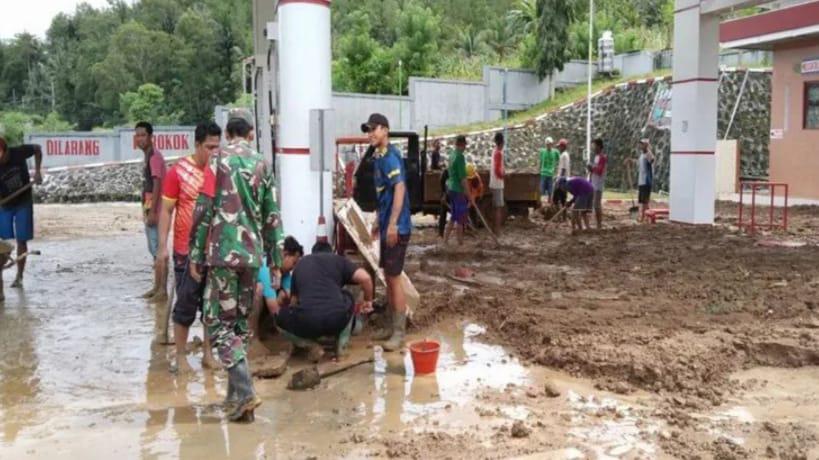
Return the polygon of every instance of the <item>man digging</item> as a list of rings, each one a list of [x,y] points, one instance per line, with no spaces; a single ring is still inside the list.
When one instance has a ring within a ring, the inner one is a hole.
[[[42,162],[42,153],[40,145],[23,145],[16,147],[9,147],[4,139],[0,136],[0,201],[2,205],[0,209],[0,239],[7,240],[16,240],[18,257],[28,252],[28,241],[33,239],[34,230],[32,180],[29,175],[27,160],[33,156],[35,160],[35,170],[33,183],[42,184],[41,166]],[[17,274],[11,287],[22,289],[26,258],[17,261]],[[11,250],[4,247],[0,253],[5,252],[6,258],[10,256]],[[0,301],[4,300],[2,288],[2,279],[0,276]]]
[[[282,260],[281,247],[283,236],[275,190],[275,181],[262,156],[251,148],[250,142],[253,138],[253,118],[249,111],[235,108],[229,115],[227,126],[228,145],[218,157],[215,183],[212,187],[206,184],[199,196],[195,210],[190,255],[190,272],[194,279],[201,280],[201,264],[206,263],[209,271],[204,296],[204,320],[218,353],[219,360],[228,372],[228,387],[225,409],[230,421],[253,421],[255,409],[263,402],[255,393],[247,358],[247,343],[249,336],[247,316],[253,305],[255,287],[259,269],[265,256],[272,267],[280,267]]]

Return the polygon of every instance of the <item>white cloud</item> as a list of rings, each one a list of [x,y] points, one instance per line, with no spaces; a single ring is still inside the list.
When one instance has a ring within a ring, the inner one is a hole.
[[[25,32],[44,38],[53,17],[60,13],[73,13],[78,5],[82,3],[87,3],[94,7],[108,6],[107,0],[1,0],[5,5],[6,1],[10,4],[2,7],[3,22],[0,26],[0,39],[9,39],[20,33]]]

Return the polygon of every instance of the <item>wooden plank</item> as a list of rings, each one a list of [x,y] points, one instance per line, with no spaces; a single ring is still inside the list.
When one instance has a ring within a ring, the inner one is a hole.
[[[364,213],[353,199],[336,201],[336,217],[343,226],[356,245],[360,253],[370,267],[377,275],[378,280],[382,286],[387,286],[383,271],[379,267],[380,253],[379,242],[371,237],[371,225],[367,223]],[[420,306],[420,295],[406,273],[402,273],[401,277],[406,296],[408,308],[408,316],[412,317],[412,312]]]

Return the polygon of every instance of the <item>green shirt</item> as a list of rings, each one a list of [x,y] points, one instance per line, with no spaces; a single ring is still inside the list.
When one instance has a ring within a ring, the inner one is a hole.
[[[464,153],[462,151],[452,150],[449,155],[450,166],[449,167],[449,177],[447,185],[449,190],[458,193],[464,193],[463,181],[466,177],[466,165]]]
[[[560,155],[559,151],[555,149],[548,149],[544,148],[540,150],[540,154],[541,176],[548,177],[554,176],[555,170],[559,161]]]

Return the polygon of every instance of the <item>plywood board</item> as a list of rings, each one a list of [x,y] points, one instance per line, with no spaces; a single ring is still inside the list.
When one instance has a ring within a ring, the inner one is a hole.
[[[377,276],[378,280],[382,286],[387,286],[383,271],[379,267],[380,254],[379,241],[372,238],[371,233],[372,224],[368,223],[362,210],[353,199],[336,201],[335,216],[343,226],[372,270]],[[408,306],[408,315],[411,317],[413,311],[420,306],[420,295],[406,273],[402,273],[401,277],[405,292]]]

